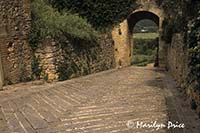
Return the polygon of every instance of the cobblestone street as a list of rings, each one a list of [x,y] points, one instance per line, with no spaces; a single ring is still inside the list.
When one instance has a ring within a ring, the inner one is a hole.
[[[31,83],[8,86],[5,91],[0,92],[0,133],[6,133],[10,132],[21,133],[25,132],[30,133],[34,132],[43,133],[52,133],[56,132],[71,133],[143,133],[147,132],[160,133],[170,132],[181,133],[198,133],[200,130],[200,124],[199,120],[195,114],[190,108],[188,102],[181,99],[184,99],[184,95],[178,91],[174,81],[164,72],[153,68],[128,67],[123,69],[115,69],[91,75],[62,82],[52,83],[41,85],[36,85]],[[146,123],[150,123],[156,121],[160,124],[167,124],[168,120],[185,124],[185,129],[175,129],[175,130],[164,128],[157,130],[154,128],[135,128],[136,125],[127,125],[131,123],[136,124],[137,121]]]

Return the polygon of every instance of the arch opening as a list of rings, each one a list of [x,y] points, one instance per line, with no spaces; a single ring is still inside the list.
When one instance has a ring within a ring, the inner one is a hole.
[[[150,65],[156,67],[159,65],[159,33],[158,33],[160,25],[159,20],[160,22],[159,16],[151,12],[145,11],[139,11],[129,15],[129,17],[127,19],[129,36],[129,40],[131,51],[131,65],[142,66]]]
[[[148,19],[145,19],[141,20],[135,24],[135,26],[133,28],[133,34],[138,33],[149,33],[147,32],[152,33],[158,33],[158,29],[159,29],[158,25],[153,21]]]
[[[160,20],[159,16],[158,16],[155,14],[151,12],[147,11],[139,11],[134,13],[133,13],[130,15],[129,15],[127,19],[128,23],[129,32],[132,33],[133,33],[133,30],[135,26],[139,21],[144,20],[146,19],[151,20],[159,27],[160,27]]]

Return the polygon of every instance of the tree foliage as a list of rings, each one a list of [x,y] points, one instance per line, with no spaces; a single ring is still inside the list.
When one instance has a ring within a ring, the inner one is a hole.
[[[60,11],[69,11],[73,13],[77,13],[81,16],[87,19],[89,23],[93,25],[95,28],[99,29],[103,29],[114,26],[116,24],[117,24],[123,20],[133,11],[134,7],[136,7],[135,0],[49,0],[50,3],[56,8]]]

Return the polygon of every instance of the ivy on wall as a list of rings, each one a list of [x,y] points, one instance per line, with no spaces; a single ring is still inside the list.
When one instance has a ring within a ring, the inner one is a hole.
[[[189,26],[188,35],[188,40],[189,56],[189,69],[190,71],[188,77],[188,81],[191,85],[192,82],[194,85],[194,89],[200,91],[200,15],[192,21],[188,26]]]
[[[178,33],[184,31],[183,17],[180,15],[178,15],[172,18],[165,18],[162,25],[163,30],[162,34],[162,38],[166,43],[170,44],[172,39],[172,37],[174,33]]]

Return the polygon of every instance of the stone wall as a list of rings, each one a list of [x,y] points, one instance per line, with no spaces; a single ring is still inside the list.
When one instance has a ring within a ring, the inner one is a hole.
[[[2,62],[1,62],[3,69],[4,80],[4,84],[7,84],[16,83],[22,80],[26,79],[27,78],[25,77],[30,75],[31,67],[31,50],[29,47],[27,40],[28,34],[30,27],[30,5],[29,0],[0,0],[0,50],[1,58]]]
[[[99,45],[88,46],[87,42],[72,42],[65,38],[63,42],[56,42],[51,39],[47,39],[43,41],[36,50],[35,52],[35,56],[40,59],[40,66],[42,66],[42,69],[41,78],[45,79],[49,81],[58,80],[63,80],[76,77],[85,75],[98,72],[112,68],[115,66],[114,59],[114,48],[113,41],[111,35],[102,35],[99,39]]]
[[[56,44],[53,40],[48,38],[49,39],[45,39],[42,43],[40,43],[38,47],[35,51],[34,53],[36,58],[38,58],[40,65],[38,66],[42,68],[42,72],[41,73],[40,78],[44,79],[46,75],[47,77],[48,75],[48,80],[54,80],[58,79],[58,75],[56,69],[57,64],[56,63],[57,61],[62,59],[62,50],[59,44]]]
[[[167,63],[167,67],[170,73],[175,79],[176,80],[178,85],[182,88],[185,88],[185,91],[189,97],[189,98],[191,102],[191,106],[197,105],[197,109],[196,110],[199,115],[200,115],[200,92],[194,91],[193,84],[189,85],[188,86],[186,82],[186,78],[190,78],[188,76],[189,69],[188,68],[188,52],[187,47],[184,42],[184,38],[182,34],[178,33],[176,34],[174,34],[172,38],[172,42],[170,46],[168,48],[168,53],[167,57],[168,57]]]
[[[187,46],[185,46],[183,39],[183,35],[179,34],[174,34],[172,38],[172,42],[170,46],[169,44],[168,50],[168,54],[167,54],[168,59],[167,64],[168,69],[173,77],[176,79],[180,86],[182,86],[184,85],[180,83],[185,83],[185,78],[186,80],[188,69],[187,64],[188,58],[187,60],[188,55],[187,50]]]
[[[33,73],[32,69],[34,61],[33,55],[39,58],[40,64],[42,68],[42,71],[40,75],[41,78],[48,78],[48,80],[56,80],[60,77],[65,75],[69,78],[88,74],[97,72],[111,68],[115,66],[114,59],[114,50],[113,41],[110,35],[102,35],[99,40],[101,42],[99,46],[88,47],[72,45],[73,43],[69,41],[65,42],[65,46],[61,46],[59,42],[55,42],[50,39],[46,39],[39,47],[36,51],[32,51],[28,43],[28,36],[30,29],[31,24],[30,5],[30,0],[11,0],[7,1],[3,0],[0,0],[0,53],[2,70],[4,82],[4,85],[16,83],[27,80],[31,79],[33,77]],[[86,44],[80,44],[83,45],[88,45]]]
[[[131,36],[129,32],[128,24],[127,20],[124,20],[121,24],[114,28],[112,32],[112,36],[114,40],[115,57],[116,66],[119,67],[117,68],[129,66],[131,63],[133,51],[133,41]]]

